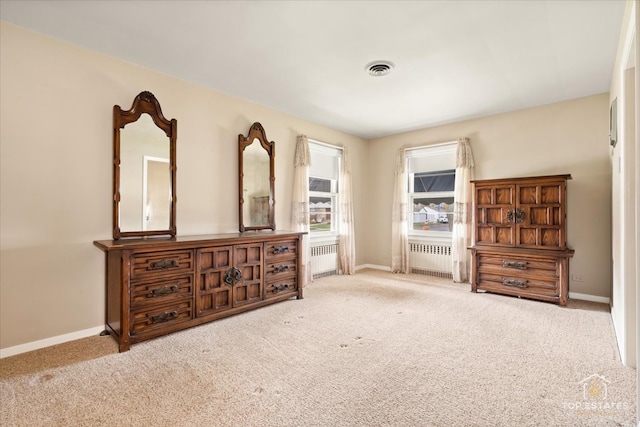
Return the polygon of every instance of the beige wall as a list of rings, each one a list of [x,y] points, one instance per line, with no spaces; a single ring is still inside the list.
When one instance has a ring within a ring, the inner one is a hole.
[[[177,226],[179,235],[231,232],[238,230],[237,134],[246,134],[254,121],[262,122],[269,139],[276,141],[276,225],[282,229],[289,229],[294,150],[297,135],[303,133],[314,139],[350,147],[353,159],[353,184],[357,189],[366,187],[366,141],[152,71],[31,32],[3,22],[0,27],[0,240],[0,349],[98,327],[104,323],[104,255],[92,245],[93,240],[111,238],[111,204],[112,108],[116,104],[127,110],[140,90],[149,90],[157,97],[167,118],[176,118],[178,122],[177,159]],[[355,192],[356,236],[367,232],[362,228],[365,202],[363,192]],[[357,242],[356,252],[364,254],[363,242]],[[360,254],[356,262],[363,263],[365,259]]]
[[[568,184],[568,244],[576,251],[570,265],[571,274],[582,275],[584,282],[570,282],[570,292],[606,297],[610,295],[610,190],[611,175],[608,157],[608,94],[594,96],[442,126],[377,139],[370,141],[369,160],[371,170],[369,187],[376,190],[369,193],[368,209],[376,214],[367,217],[366,229],[373,230],[364,236],[367,240],[364,246],[368,251],[364,256],[371,264],[390,266],[391,208],[394,159],[398,148],[404,145],[417,146],[455,140],[459,137],[469,137],[475,160],[475,179],[482,179],[560,174],[570,173],[573,178]]]
[[[639,114],[634,110],[637,104],[638,88],[635,83],[638,79],[636,50],[638,41],[635,14],[637,14],[638,2],[633,3],[627,1],[620,37],[609,97],[609,101],[617,100],[618,144],[609,151],[612,171],[612,198],[614,208],[612,212],[612,242],[613,278],[611,313],[622,361],[627,365],[634,367],[638,365],[637,336],[639,319],[637,311],[637,295],[640,284],[637,279],[638,263],[638,226],[640,213],[637,209],[640,184],[637,178],[638,165],[636,152],[640,147],[636,123]]]
[[[180,235],[237,231],[237,134],[245,134],[254,120],[263,123],[269,139],[276,141],[276,221],[279,228],[288,228],[293,171],[291,166],[296,136],[303,133],[311,138],[348,146],[352,153],[357,264],[390,265],[390,209],[395,151],[402,145],[418,145],[450,141],[462,136],[469,137],[475,154],[477,179],[569,173],[575,178],[569,182],[569,243],[577,252],[571,263],[571,272],[583,276],[584,283],[570,283],[572,292],[608,297],[610,290],[610,169],[608,159],[608,94],[595,96],[367,141],[90,51],[1,22],[0,31],[0,246],[0,349],[102,326],[104,314],[104,255],[91,244],[93,240],[111,238],[111,110],[116,103],[127,110],[140,90],[150,90],[159,99],[166,117],[178,119],[177,226]]]

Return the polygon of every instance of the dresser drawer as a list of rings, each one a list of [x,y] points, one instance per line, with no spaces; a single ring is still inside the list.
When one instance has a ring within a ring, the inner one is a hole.
[[[267,282],[297,275],[297,260],[295,257],[291,257],[287,259],[277,260],[270,260],[266,263],[265,268],[265,277]]]
[[[265,287],[265,298],[275,297],[281,295],[288,293],[294,294],[297,293],[297,281],[295,276],[290,276],[292,277],[285,278],[267,283]]]
[[[284,259],[297,258],[297,240],[282,240],[284,241],[267,242],[265,245],[265,257],[267,262],[275,262]]]
[[[131,265],[131,280],[138,278],[167,273],[192,273],[194,269],[194,260],[193,251],[188,250],[182,251],[151,252],[145,253],[137,253],[133,255]]]
[[[131,296],[131,304],[132,308],[151,305],[152,304],[163,304],[175,300],[193,296],[194,292],[194,279],[192,274],[176,277],[168,277],[164,276],[154,277],[150,277],[145,280],[139,281],[132,281]]]
[[[190,320],[193,318],[193,308],[191,300],[183,300],[183,301],[151,309],[133,311],[131,314],[131,336],[150,334],[157,332],[164,333],[171,332],[171,327]]]

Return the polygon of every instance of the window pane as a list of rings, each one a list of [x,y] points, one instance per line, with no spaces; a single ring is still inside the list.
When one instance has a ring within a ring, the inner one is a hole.
[[[312,192],[316,191],[317,192],[331,192],[331,180],[313,177],[309,177],[309,191]]]
[[[443,171],[422,172],[414,174],[414,184],[413,191],[417,193],[420,192],[431,192],[454,191],[455,181],[455,170],[445,170]]]
[[[332,222],[333,202],[332,197],[310,197],[310,231],[332,231]]]
[[[454,197],[417,197],[413,199],[413,214],[412,218],[413,230],[446,231],[451,231],[453,226],[453,219]]]

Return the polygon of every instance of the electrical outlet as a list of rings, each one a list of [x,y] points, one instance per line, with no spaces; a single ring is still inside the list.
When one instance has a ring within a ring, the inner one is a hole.
[[[571,276],[571,280],[575,282],[583,282],[584,280],[582,276],[574,274],[574,275]]]

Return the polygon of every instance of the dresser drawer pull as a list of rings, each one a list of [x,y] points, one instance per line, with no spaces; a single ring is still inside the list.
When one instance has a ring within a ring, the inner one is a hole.
[[[507,261],[503,261],[503,262],[502,266],[506,268],[511,268],[523,270],[527,268],[527,262]]]
[[[527,281],[525,280],[507,279],[503,279],[503,284],[507,286],[519,288],[527,288]]]
[[[164,260],[152,262],[151,265],[150,263],[152,269],[162,269],[175,268],[179,266],[179,265],[177,260],[172,260],[162,259]]]
[[[281,283],[283,284],[275,285],[274,284],[273,291],[275,293],[277,293],[289,289],[290,285],[289,283]]]
[[[288,246],[276,246],[275,248],[274,246],[273,253],[276,254],[282,254],[290,251]]]
[[[289,265],[281,265],[279,266],[275,266],[274,268],[274,272],[279,273],[286,272],[284,271],[289,271],[290,268]]]
[[[174,310],[174,311],[169,312],[165,312],[161,314],[157,315],[151,317],[151,323],[161,323],[169,321],[174,319],[178,317],[178,312]]]
[[[179,287],[177,286],[179,285],[171,285],[169,286],[165,285],[160,288],[154,289],[149,292],[149,296],[152,297],[162,296],[165,295],[178,292]]]

